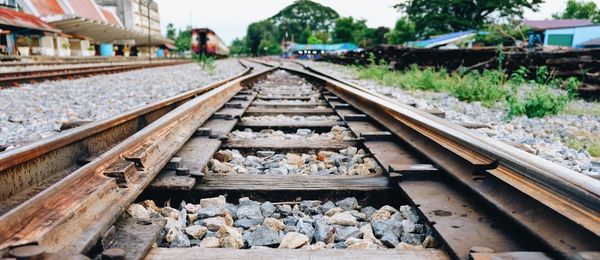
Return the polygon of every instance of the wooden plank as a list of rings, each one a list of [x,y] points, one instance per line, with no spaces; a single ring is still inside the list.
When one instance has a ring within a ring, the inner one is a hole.
[[[118,248],[122,249],[126,252],[125,259],[131,260],[140,259],[144,259],[152,247],[158,236],[166,224],[166,219],[144,219],[144,220],[128,218],[120,218],[115,224],[115,239],[108,248]]]
[[[255,116],[260,115],[273,115],[282,114],[286,115],[290,114],[299,115],[332,115],[336,112],[330,108],[265,108],[251,107],[247,109],[245,116],[246,115],[251,115]]]
[[[336,175],[328,176],[271,175],[255,175],[233,174],[231,175],[206,175],[194,188],[195,190],[206,191],[248,190],[257,191],[306,190],[337,191],[368,191],[385,190],[389,188],[388,183],[388,178],[382,175],[364,176],[340,176]]]
[[[295,103],[289,102],[268,102],[256,101],[251,104],[253,106],[275,107],[306,107],[323,106],[327,106],[327,103],[323,102],[304,102],[300,103],[300,102]]]
[[[450,259],[444,251],[435,249],[407,250],[386,249],[352,250],[329,249],[317,250],[287,249],[254,249],[246,250],[217,248],[213,249],[197,248],[154,248],[150,252],[146,259],[150,260],[159,259],[172,259],[176,260],[185,259],[223,259],[242,260],[255,259],[259,260],[270,259],[288,259],[292,260],[299,259],[309,259],[313,260],[320,259],[399,259],[428,259],[435,260]]]
[[[196,137],[191,139],[177,152],[177,156],[181,157],[183,161],[182,166],[190,169],[190,172],[201,172],[211,158],[214,153],[218,150],[222,143],[222,141],[215,139],[210,139],[203,137]]]
[[[257,99],[258,98],[262,100],[309,100],[315,98],[319,98],[319,96],[311,95],[264,95],[258,95]]]
[[[317,121],[242,121],[238,123],[238,127],[245,127],[266,128],[305,128],[326,127],[330,127],[343,125],[343,121],[323,120]]]
[[[181,190],[188,191],[192,189],[196,182],[195,178],[188,176],[179,176],[175,174],[175,171],[170,170],[168,171],[163,171],[152,181],[148,187],[149,190]]]
[[[279,149],[283,150],[306,149],[333,150],[337,150],[344,149],[350,146],[357,146],[357,140],[340,141],[334,140],[282,140],[260,139],[259,140],[253,139],[241,139],[239,140],[229,140],[225,145],[226,148],[239,149],[245,149],[266,150]]]

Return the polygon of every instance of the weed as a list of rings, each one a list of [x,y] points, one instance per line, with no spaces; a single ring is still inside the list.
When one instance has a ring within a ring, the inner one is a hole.
[[[204,54],[200,55],[194,54],[193,59],[195,61],[202,67],[202,69],[206,71],[211,75],[215,74],[216,70],[216,58],[212,56],[208,56]]]
[[[414,65],[403,71],[391,71],[383,61],[376,65],[374,57],[370,57],[371,65],[367,67],[355,67],[359,78],[374,80],[380,84],[412,90],[422,90],[448,93],[462,101],[471,102],[480,102],[485,106],[490,107],[499,102],[506,102],[509,110],[507,119],[524,114],[530,117],[541,117],[558,114],[564,110],[567,105],[576,95],[576,91],[579,84],[578,79],[572,78],[565,81],[555,79],[545,66],[538,68],[535,74],[535,79],[527,83],[526,77],[530,74],[527,68],[521,67],[508,78],[503,70],[486,70],[482,72],[461,70],[461,72],[449,73],[444,70],[438,70],[431,68],[420,68]],[[566,86],[567,90],[566,94],[562,91],[554,89],[560,86]],[[522,87],[527,84],[526,88]]]

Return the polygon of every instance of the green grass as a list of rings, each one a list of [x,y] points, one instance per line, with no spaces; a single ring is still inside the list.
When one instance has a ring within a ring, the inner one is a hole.
[[[555,115],[564,111],[570,101],[575,97],[576,89],[579,83],[576,79],[572,78],[564,81],[556,79],[549,73],[546,67],[540,67],[535,73],[535,78],[529,81],[525,78],[531,73],[525,68],[521,68],[509,77],[503,70],[486,70],[481,73],[476,71],[448,73],[444,70],[437,70],[430,68],[423,69],[413,66],[403,71],[395,71],[389,70],[386,64],[377,65],[373,65],[366,67],[356,67],[355,70],[359,78],[373,80],[381,84],[409,90],[422,90],[448,93],[461,101],[470,102],[480,102],[487,107],[491,107],[500,102],[506,104],[509,109],[507,119],[521,115],[526,115],[530,117],[543,117],[549,115]],[[566,88],[568,91],[559,91],[555,88]]]
[[[568,147],[579,150],[586,150],[591,156],[596,158],[600,158],[600,136],[596,135],[596,136],[579,137],[575,138],[571,137],[564,140],[564,144]]]

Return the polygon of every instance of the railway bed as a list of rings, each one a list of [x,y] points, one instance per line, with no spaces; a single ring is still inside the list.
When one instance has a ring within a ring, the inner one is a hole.
[[[84,132],[76,128],[43,144],[32,144],[0,155],[0,175],[9,191],[2,194],[4,208],[0,217],[0,246],[6,256],[43,254],[47,257],[77,256],[137,259],[156,259],[325,258],[374,257],[382,259],[400,258],[529,258],[533,259],[575,257],[591,259],[598,257],[599,245],[598,183],[592,179],[536,158],[508,146],[476,135],[433,115],[368,92],[359,87],[327,77],[314,70],[252,60],[271,69],[239,76],[158,105],[150,105],[139,119],[132,114],[104,124],[104,132],[68,139]]]
[[[19,86],[20,83],[33,83],[46,80],[59,80],[90,76],[102,74],[115,73],[141,69],[177,65],[187,63],[190,61],[179,60],[174,61],[163,61],[151,63],[144,62],[142,63],[126,63],[122,62],[108,65],[95,65],[60,68],[53,68],[37,70],[29,70],[6,72],[0,72],[0,88]]]

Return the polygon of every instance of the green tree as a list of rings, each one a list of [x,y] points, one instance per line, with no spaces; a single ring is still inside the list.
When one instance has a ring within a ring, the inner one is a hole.
[[[307,43],[310,44],[322,44],[323,42],[323,41],[314,35],[311,35],[308,39]]]
[[[312,32],[311,28],[307,26],[296,39],[296,42],[303,43],[308,43],[308,39],[312,36]]]
[[[231,46],[230,47],[230,53],[233,55],[245,55],[250,54],[250,51],[247,45],[247,43],[246,38],[238,39],[240,38],[235,38],[232,42]]]
[[[536,10],[544,0],[408,0],[394,6],[407,14],[410,20],[414,21],[417,36],[428,36],[450,32],[481,28],[485,24],[491,22],[492,18],[503,17],[522,17],[524,9],[529,9]]]
[[[180,52],[186,51],[191,49],[191,32],[192,28],[188,26],[185,30],[181,31],[180,29],[175,40],[175,45]]]
[[[270,41],[274,41],[278,42],[277,32],[274,25],[268,20],[262,20],[264,21],[257,22],[250,24],[247,30],[246,40],[249,51],[253,54],[259,54],[259,49],[261,44],[263,40]]]
[[[416,40],[415,26],[414,22],[410,21],[407,17],[402,17],[397,20],[394,27],[390,32],[385,35],[388,44],[397,45],[407,43],[405,42]]]
[[[282,53],[282,50],[278,42],[272,39],[270,39],[264,38],[266,39],[262,39],[259,45],[257,54],[262,55],[277,55]]]
[[[593,1],[588,1],[590,2],[585,1],[569,0],[567,3],[565,10],[561,13],[557,13],[553,14],[553,18],[558,19],[589,19],[596,23],[600,23],[600,10],[597,6]]]
[[[373,31],[371,36],[372,38],[372,44],[375,45],[387,44],[386,33],[387,35],[390,31],[390,29],[386,27],[382,26],[381,26],[379,27],[378,27]]]
[[[171,23],[169,23],[166,28],[166,36],[168,39],[175,40],[176,38],[176,34],[177,32],[173,24]]]
[[[329,33],[326,31],[319,31],[314,34],[315,37],[319,39],[322,43],[328,43],[329,41]]]
[[[295,41],[305,43],[310,35],[315,31],[329,31],[339,16],[337,12],[329,7],[307,0],[299,0],[296,1],[268,19],[276,28],[278,32],[276,36],[280,36],[276,39],[280,42],[287,31],[288,35],[288,40],[294,39]],[[305,31],[308,27],[311,33],[311,34],[306,35]]]
[[[346,17],[344,18],[340,18],[335,22],[335,26],[332,33],[332,42],[336,43],[340,43],[349,42],[358,43],[365,40],[365,36],[366,36],[370,33],[369,29],[366,25],[366,20],[356,20],[352,17]]]

